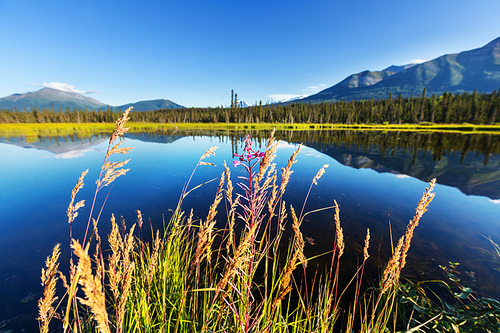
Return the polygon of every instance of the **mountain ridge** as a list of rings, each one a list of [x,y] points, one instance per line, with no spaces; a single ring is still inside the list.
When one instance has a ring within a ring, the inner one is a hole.
[[[64,91],[50,88],[43,88],[37,91],[24,93],[25,94],[14,94],[0,99],[0,109],[12,109],[17,108],[18,110],[27,109],[34,107],[46,108],[48,109],[53,108],[57,109],[62,108],[64,109],[68,107],[73,108],[100,108],[106,106],[106,104],[94,99],[77,93]]]
[[[429,61],[417,64],[411,64],[400,66],[390,66],[381,71],[365,71],[351,75],[340,82],[300,101],[316,103],[320,102],[346,100],[385,99],[391,95],[396,96],[400,94],[404,97],[416,96],[422,93],[425,87],[428,96],[434,94],[439,95],[445,92],[460,93],[477,91],[487,93],[500,89],[500,36],[482,47],[453,54],[446,54]]]
[[[43,88],[37,91],[24,93],[16,93],[0,99],[0,109],[6,109],[22,111],[23,110],[30,110],[31,108],[52,109],[56,110],[61,108],[64,110],[69,107],[71,109],[77,108],[86,109],[105,110],[109,108],[114,110],[119,109],[125,109],[132,105],[134,111],[151,111],[161,109],[184,108],[183,106],[166,99],[147,100],[134,103],[130,103],[118,106],[111,106],[94,99],[75,92],[71,92],[50,88]]]

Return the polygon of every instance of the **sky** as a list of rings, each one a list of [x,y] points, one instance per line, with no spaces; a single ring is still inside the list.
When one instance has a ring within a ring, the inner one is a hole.
[[[46,87],[78,92],[113,106],[153,99],[167,99],[187,107],[226,106],[231,102],[231,90],[238,94],[238,99],[249,103],[277,101],[292,96],[311,95],[336,84],[349,75],[366,70],[381,70],[389,66],[434,59],[439,56],[480,47],[500,36],[500,0],[463,0],[375,1],[371,0],[287,1],[258,0],[248,1],[233,0],[189,1],[92,1],[59,1],[0,0],[0,97],[37,90]]]

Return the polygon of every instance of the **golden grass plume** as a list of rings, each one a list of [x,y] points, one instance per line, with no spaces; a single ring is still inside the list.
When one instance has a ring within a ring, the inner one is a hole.
[[[94,319],[100,332],[105,333],[111,333],[108,316],[106,309],[105,291],[100,279],[92,274],[91,261],[88,253],[89,243],[84,250],[77,241],[73,239],[72,242],[71,247],[79,260],[77,268],[77,274],[79,278],[78,282],[82,287],[85,294],[85,298],[80,300],[81,304],[88,306],[91,310]]]
[[[51,319],[54,315],[56,311],[52,304],[58,299],[55,295],[56,289],[56,283],[58,279],[58,268],[59,264],[58,261],[60,254],[60,244],[57,244],[53,249],[51,256],[48,256],[45,263],[47,269],[42,269],[41,279],[44,290],[43,297],[39,299],[38,304],[39,312],[39,316],[38,318],[40,326],[40,332],[48,332],[48,326]]]

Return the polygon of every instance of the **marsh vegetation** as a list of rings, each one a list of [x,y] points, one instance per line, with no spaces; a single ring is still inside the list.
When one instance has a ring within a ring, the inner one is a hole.
[[[206,216],[198,219],[184,204],[200,187],[190,182],[197,169],[213,167],[210,158],[216,153],[216,147],[209,148],[200,158],[182,191],[177,205],[162,230],[151,231],[152,239],[142,238],[146,228],[141,211],[137,211],[137,222],[131,226],[122,221],[121,226],[111,215],[111,231],[107,237],[100,237],[99,228],[106,219],[99,214],[96,198],[103,189],[125,173],[128,160],[111,162],[111,158],[131,151],[114,141],[126,131],[127,111],[119,120],[111,137],[95,190],[84,236],[70,234],[71,253],[68,273],[59,271],[60,246],[56,244],[41,275],[45,294],[39,301],[39,320],[41,333],[60,325],[65,332],[99,331],[104,332],[166,331],[171,332],[330,332],[334,330],[346,332],[375,332],[403,330],[421,331],[492,330],[499,325],[499,305],[494,299],[476,297],[469,288],[462,286],[456,274],[456,266],[444,267],[452,284],[445,281],[436,282],[447,289],[449,298],[439,297],[423,282],[409,282],[402,278],[415,229],[434,196],[434,178],[417,204],[416,212],[401,236],[395,235],[391,253],[384,261],[379,278],[366,285],[364,271],[366,263],[376,250],[370,247],[370,230],[366,232],[354,273],[347,281],[340,278],[340,270],[346,258],[345,253],[354,250],[347,247],[338,204],[309,211],[305,209],[309,197],[328,169],[328,164],[321,167],[311,181],[300,208],[287,205],[284,196],[298,155],[303,146],[298,146],[280,172],[274,161],[279,144],[271,132],[263,151],[257,150],[247,135],[242,153],[236,152],[232,168],[225,165]],[[335,231],[330,250],[317,256],[307,256],[304,249],[308,240],[300,229],[305,218],[326,209],[333,210]],[[77,215],[86,203],[77,196],[84,185],[84,171],[71,194],[67,214],[70,230],[75,222],[83,219]],[[314,270],[309,269],[320,256],[330,264]],[[244,169],[242,175],[234,179],[230,168]],[[223,227],[216,223],[217,216],[223,216]]]

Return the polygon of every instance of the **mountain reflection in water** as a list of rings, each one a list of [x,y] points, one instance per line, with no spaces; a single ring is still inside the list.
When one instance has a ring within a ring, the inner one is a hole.
[[[428,182],[433,178],[438,178],[438,183],[454,187],[468,195],[486,196],[494,200],[500,198],[500,135],[480,134],[402,132],[364,131],[325,131],[284,131],[275,133],[277,138],[292,143],[302,143],[331,157],[344,165],[356,168],[369,168],[379,172],[389,172],[413,177]],[[148,142],[171,142],[183,136],[212,136],[231,142],[234,148],[233,152],[237,152],[237,143],[242,141],[247,133],[257,139],[266,139],[269,135],[270,131],[178,131],[169,133],[135,133],[127,134],[128,137]]]
[[[474,289],[499,297],[498,274],[478,249],[490,246],[483,236],[492,236],[493,240],[500,241],[500,135],[364,131],[287,131],[277,132],[276,137],[282,140],[276,161],[278,168],[284,165],[298,142],[306,145],[299,156],[285,199],[287,203],[300,208],[313,177],[323,164],[331,164],[319,184],[313,188],[305,211],[331,206],[334,198],[340,205],[346,244],[343,265],[351,270],[360,256],[367,227],[373,239],[367,276],[374,280],[390,255],[389,222],[395,239],[402,235],[428,180],[437,177],[436,197],[417,229],[409,254],[409,264],[402,273],[424,279],[439,276],[439,265],[447,265],[448,261],[460,262],[464,272],[474,272],[474,280],[465,281]],[[91,199],[95,179],[107,145],[108,134],[87,137],[71,136],[0,139],[0,261],[4,264],[0,274],[0,321],[7,320],[11,328],[36,331],[37,302],[42,292],[39,277],[46,257],[57,242],[62,244],[61,270],[67,271],[68,253],[68,226],[65,214],[71,191],[82,170],[90,169],[78,199]],[[135,219],[135,209],[140,209],[154,228],[162,228],[162,221],[168,219],[177,202],[181,190],[202,153],[212,146],[221,146],[212,160],[218,167],[198,169],[192,184],[199,184],[219,176],[224,159],[230,165],[232,154],[241,152],[243,139],[248,132],[255,140],[255,149],[263,151],[269,131],[179,131],[157,133],[127,133],[125,145],[136,147],[126,158],[131,158],[129,174],[116,181],[103,210],[100,225],[101,237],[109,233],[109,216],[113,213],[124,218],[131,225]],[[308,243],[305,248],[308,258],[330,250],[335,229],[330,211],[307,215],[301,228]],[[203,186],[186,198],[184,209],[195,208],[195,216],[204,217],[215,193],[216,181]],[[84,222],[74,223],[74,235],[81,235]],[[231,167],[232,177],[242,175],[241,169]],[[310,265],[311,269],[323,262],[321,258]],[[80,215],[84,217],[90,207],[84,207]]]

